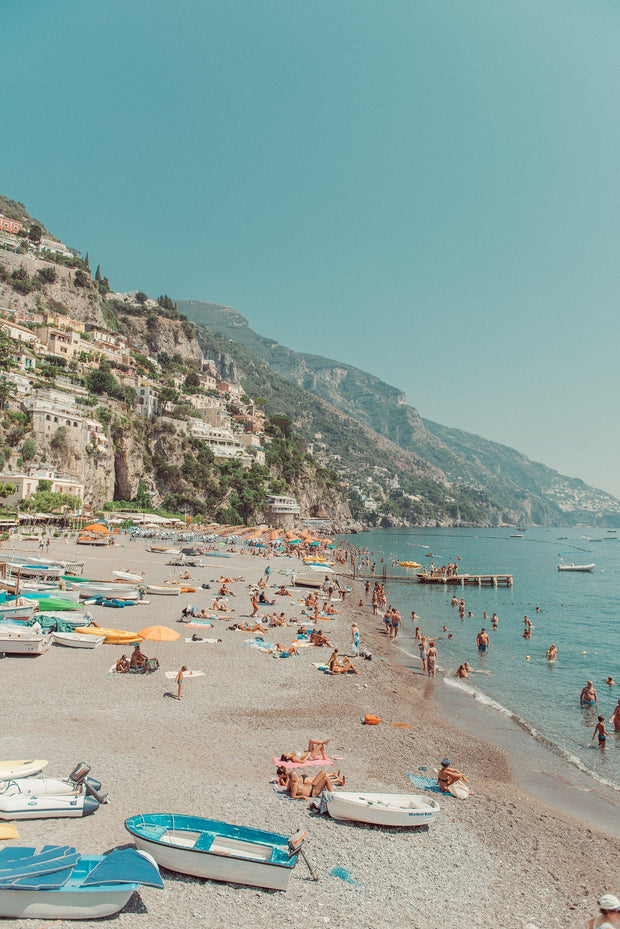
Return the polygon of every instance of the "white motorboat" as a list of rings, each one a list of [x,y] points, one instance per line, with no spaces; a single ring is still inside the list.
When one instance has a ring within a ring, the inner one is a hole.
[[[48,818],[77,818],[92,814],[99,808],[99,803],[95,798],[84,793],[73,793],[65,795],[35,796],[29,796],[17,793],[9,797],[0,796],[0,820],[24,820]]]
[[[595,567],[595,563],[584,565],[576,565],[572,563],[568,564],[562,562],[557,566],[557,570],[561,571],[583,573],[592,572]]]
[[[415,827],[431,822],[440,810],[440,805],[433,799],[411,794],[389,794],[322,791],[321,798],[331,817],[339,820],[354,821],[386,826]]]
[[[164,546],[158,546],[150,545],[146,550],[151,553],[171,555],[181,555],[181,550],[177,548],[170,547]]]
[[[86,636],[77,633],[61,632],[53,632],[52,637],[53,643],[62,646],[86,649],[93,649],[103,644],[105,637],[92,635]]]
[[[51,635],[36,632],[27,627],[20,628],[6,624],[0,624],[0,656],[4,657],[7,654],[30,655],[41,655],[50,647]]]

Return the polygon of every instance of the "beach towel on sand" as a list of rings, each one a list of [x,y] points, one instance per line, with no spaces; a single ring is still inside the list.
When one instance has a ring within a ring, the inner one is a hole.
[[[274,757],[273,761],[276,766],[281,766],[287,769],[301,767],[315,766],[332,765],[334,764],[333,760],[329,758],[322,759],[320,757],[314,760],[309,760],[302,762],[281,761],[279,757]]]
[[[437,779],[432,778],[422,775],[415,775],[408,773],[407,777],[415,787],[441,794],[442,792],[437,782]],[[450,794],[442,794],[442,796],[450,796]]]
[[[221,641],[215,638],[198,639],[188,638],[186,636],[185,641],[186,643],[205,644],[212,644]]]

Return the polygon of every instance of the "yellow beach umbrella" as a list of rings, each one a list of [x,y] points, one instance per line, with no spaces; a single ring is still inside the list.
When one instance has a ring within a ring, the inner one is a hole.
[[[159,642],[174,641],[180,638],[180,634],[171,628],[163,626],[156,625],[142,629],[137,635],[141,637],[144,640]]]

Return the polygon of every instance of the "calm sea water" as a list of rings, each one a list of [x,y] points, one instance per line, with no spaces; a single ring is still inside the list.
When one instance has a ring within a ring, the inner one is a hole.
[[[401,610],[404,626],[397,647],[406,655],[419,656],[410,615],[414,608],[423,634],[435,639],[439,653],[439,665],[445,672],[443,687],[459,688],[519,722],[529,733],[596,780],[620,789],[620,735],[611,736],[604,751],[591,738],[596,723],[597,710],[579,708],[579,693],[588,679],[594,682],[598,695],[598,712],[604,716],[611,733],[610,716],[620,697],[620,686],[611,687],[604,682],[609,675],[620,684],[620,539],[605,529],[527,529],[521,538],[510,538],[515,529],[434,529],[380,530],[342,538],[344,542],[373,551],[379,576],[383,557],[390,575],[392,558],[440,566],[458,559],[459,573],[511,573],[515,579],[513,588],[481,588],[388,581],[388,600]],[[591,575],[556,571],[561,557],[567,563],[596,565]],[[477,653],[476,635],[484,625],[491,638],[491,646],[484,656]],[[453,677],[457,666],[466,660],[479,672],[462,681]],[[466,600],[466,618],[462,621],[450,602],[454,593]],[[544,656],[551,642],[559,648],[557,661],[550,665]],[[522,639],[525,614],[534,625],[531,640]],[[499,621],[497,632],[491,629],[490,615],[496,611]],[[442,629],[445,624],[452,633],[450,640]],[[485,609],[490,619],[482,619]]]

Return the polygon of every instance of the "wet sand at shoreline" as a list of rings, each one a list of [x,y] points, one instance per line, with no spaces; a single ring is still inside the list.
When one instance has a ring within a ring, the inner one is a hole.
[[[350,654],[350,622],[357,620],[363,642],[373,653],[373,661],[356,661],[361,674],[328,676],[311,664],[329,658],[329,649],[303,648],[299,657],[280,661],[242,644],[251,635],[227,630],[232,618],[217,620],[211,630],[186,629],[175,623],[187,603],[211,607],[214,590],[173,597],[149,597],[151,602],[119,610],[90,607],[100,625],[133,630],[161,622],[182,632],[177,643],[144,645],[143,651],[160,659],[161,670],[150,675],[108,675],[108,669],[124,649],[108,645],[91,651],[54,647],[37,659],[8,658],[0,663],[0,680],[10,708],[0,738],[0,757],[48,757],[50,776],[65,776],[79,760],[88,762],[110,796],[110,803],[85,820],[45,820],[19,823],[20,844],[68,843],[87,853],[98,853],[130,840],[122,825],[127,816],[144,812],[187,812],[287,833],[303,826],[308,832],[307,852],[322,874],[320,883],[311,882],[302,861],[297,866],[286,894],[205,882],[164,872],[165,891],[144,889],[118,918],[118,926],[188,926],[204,916],[221,925],[284,927],[302,921],[305,926],[402,927],[435,928],[446,921],[463,927],[524,926],[528,921],[542,929],[584,926],[604,890],[618,892],[620,853],[615,839],[533,801],[511,777],[509,761],[500,750],[461,732],[444,721],[436,705],[439,680],[432,682],[402,666],[368,606],[358,609],[361,585],[356,582],[341,614],[321,627],[343,654]],[[306,746],[309,737],[331,738],[329,754],[347,777],[347,789],[413,792],[405,774],[425,765],[430,775],[446,754],[467,775],[475,794],[466,801],[439,798],[443,811],[427,830],[404,831],[347,825],[309,813],[304,802],[277,799],[269,782],[275,772],[272,756]],[[143,573],[151,584],[175,577],[180,569],[165,566],[165,556],[146,553],[144,543],[120,535],[117,546],[94,550],[52,542],[49,557],[85,559],[84,576],[106,578],[116,568]],[[189,569],[197,586],[223,575],[246,578],[231,585],[234,622],[251,614],[247,584],[260,578],[267,562],[263,558],[236,555],[230,558],[202,558],[208,568]],[[182,666],[205,669],[205,676],[185,682],[181,703],[172,697],[177,688],[162,673]],[[271,558],[270,594],[298,565],[297,559]],[[297,620],[301,614],[297,598],[276,598],[276,607]],[[267,632],[266,641],[292,642],[296,626]],[[184,643],[193,632],[224,639],[219,645]],[[380,726],[360,725],[366,712],[382,717]],[[16,550],[34,553],[27,543],[17,543]],[[396,728],[389,723],[408,723],[411,729]]]

